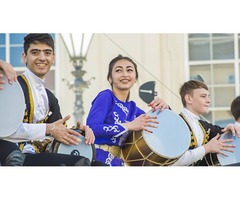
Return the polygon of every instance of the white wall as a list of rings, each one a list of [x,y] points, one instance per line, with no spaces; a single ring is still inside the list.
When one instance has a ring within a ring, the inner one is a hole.
[[[135,60],[138,66],[139,75],[139,79],[131,91],[131,97],[138,105],[138,106],[147,111],[149,110],[145,102],[141,100],[138,94],[139,87],[144,83],[150,81],[156,81],[156,87],[155,89],[160,97],[164,99],[171,107],[175,112],[180,112],[181,108],[181,102],[178,93],[179,86],[184,82],[184,34],[136,34],[132,33],[126,34],[120,33],[122,34],[95,34],[92,41],[87,57],[87,60],[84,64],[83,68],[86,72],[83,78],[86,82],[93,77],[96,77],[84,91],[83,104],[85,114],[83,117],[84,123],[91,105],[91,102],[99,91],[110,87],[106,78],[108,69],[108,65],[112,58],[116,57],[119,54],[130,57]],[[68,123],[70,126],[74,125],[74,121],[73,110],[75,98],[73,91],[69,90],[68,85],[60,79],[64,78],[70,81],[75,80],[71,72],[74,68],[70,62],[66,51],[60,39],[59,48],[59,78],[58,82],[60,91],[57,92],[63,116],[71,113],[72,117]]]

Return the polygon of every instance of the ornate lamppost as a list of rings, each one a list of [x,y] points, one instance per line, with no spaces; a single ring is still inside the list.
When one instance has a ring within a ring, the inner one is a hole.
[[[93,34],[76,33],[74,34],[60,34],[60,35],[65,46],[68,52],[70,59],[70,60],[73,64],[75,70],[71,72],[75,78],[73,82],[70,82],[65,79],[62,80],[66,81],[69,88],[73,90],[75,94],[74,112],[73,114],[75,118],[75,122],[79,119],[81,123],[82,122],[82,118],[84,114],[83,103],[83,99],[82,97],[84,89],[87,88],[90,83],[91,79],[95,79],[92,77],[90,80],[86,81],[83,80],[83,75],[87,72],[83,70],[82,71],[83,63],[86,59],[87,53],[91,42],[93,37]]]

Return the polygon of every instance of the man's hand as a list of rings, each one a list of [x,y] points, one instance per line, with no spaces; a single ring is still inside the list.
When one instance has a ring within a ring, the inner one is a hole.
[[[75,136],[80,136],[81,134],[76,131],[73,130],[68,128],[64,125],[65,122],[70,119],[70,115],[68,115],[62,119],[59,120],[51,124],[47,124],[46,133],[47,135],[51,135],[53,137],[58,141],[63,143],[67,145],[78,145],[79,141],[80,142],[82,141],[77,137]]]
[[[95,138],[95,136],[92,130],[89,126],[85,125],[81,125],[80,121],[77,121],[77,129],[79,129],[85,132],[85,141],[86,139],[85,143],[91,145],[89,144],[94,144]]]

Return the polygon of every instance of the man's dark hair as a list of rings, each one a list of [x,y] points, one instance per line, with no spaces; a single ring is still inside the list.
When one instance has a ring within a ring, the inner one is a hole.
[[[232,101],[230,109],[233,116],[236,122],[240,117],[240,96],[238,96]]]
[[[54,41],[51,35],[47,33],[31,33],[29,34],[28,35],[24,37],[24,53],[27,54],[27,51],[32,43],[34,44],[41,43],[46,44],[52,48],[54,52]]]

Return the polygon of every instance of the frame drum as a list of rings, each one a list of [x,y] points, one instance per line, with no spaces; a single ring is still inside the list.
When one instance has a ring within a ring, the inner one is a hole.
[[[231,132],[228,132],[221,135],[220,139],[232,139],[235,141],[228,143],[236,146],[236,148],[233,148],[234,152],[227,152],[225,153],[229,156],[227,157],[221,154],[217,154],[217,158],[219,163],[221,166],[230,165],[238,163],[240,163],[240,138],[237,137],[239,136],[233,136]]]
[[[91,162],[95,160],[96,155],[95,151],[95,147],[96,146],[92,145],[85,144],[85,137],[82,135],[77,137],[82,141],[77,145],[67,145],[63,143],[58,142],[57,141],[53,147],[53,152],[56,153],[71,155],[83,156],[89,159]]]
[[[221,134],[219,140],[228,139],[232,139],[235,141],[227,143],[230,144],[237,146],[235,147],[237,148],[233,148],[234,152],[231,152],[225,151],[226,152],[224,153],[228,155],[227,157],[221,154],[215,153],[211,153],[207,154],[204,158],[199,164],[201,166],[220,166],[235,165],[239,165],[240,163],[240,138],[236,137],[238,136],[233,136],[231,132],[226,132],[228,133]]]
[[[20,82],[14,82],[11,86],[8,82],[7,78],[5,74],[2,70],[0,70],[3,75],[4,75],[3,78],[5,82],[3,86],[3,90],[0,90],[0,138],[2,138],[7,137],[11,135],[18,129],[22,122],[24,117],[25,107],[25,98],[21,87],[19,83]]]
[[[165,166],[173,164],[185,151],[187,151],[190,145],[191,136],[190,131],[187,125],[181,117],[176,113],[170,110],[166,109],[162,111],[158,110],[154,112],[150,112],[146,115],[152,116],[156,116],[159,123],[157,128],[148,128],[154,132],[150,133],[146,131],[132,131],[126,140],[122,148],[122,152],[123,158],[127,165],[134,166]]]

